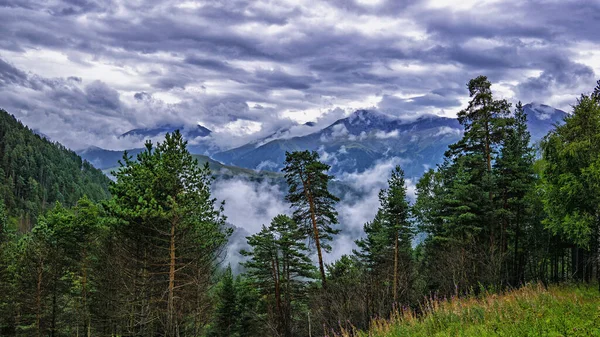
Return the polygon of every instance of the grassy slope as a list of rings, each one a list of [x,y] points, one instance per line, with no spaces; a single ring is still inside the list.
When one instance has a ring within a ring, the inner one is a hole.
[[[472,298],[440,302],[432,302],[426,307],[427,314],[420,319],[408,312],[398,315],[390,321],[377,321],[369,333],[359,333],[358,336],[386,337],[409,336],[573,336],[600,336],[600,295],[596,286],[552,286],[547,290],[540,286],[530,286],[501,295],[490,295],[480,298]]]

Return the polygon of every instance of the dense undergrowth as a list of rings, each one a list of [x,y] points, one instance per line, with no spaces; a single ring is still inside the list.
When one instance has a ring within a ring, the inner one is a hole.
[[[489,294],[477,297],[443,300],[429,300],[424,306],[425,315],[417,317],[413,311],[404,311],[397,314],[390,320],[378,320],[373,322],[370,332],[345,332],[343,336],[395,337],[400,336],[556,336],[600,336],[600,294],[595,286],[587,285],[571,285],[551,286],[547,289],[540,285],[530,285],[501,295]]]

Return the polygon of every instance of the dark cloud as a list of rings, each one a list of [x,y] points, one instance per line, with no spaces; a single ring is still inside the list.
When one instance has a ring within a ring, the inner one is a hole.
[[[460,2],[444,8],[432,8],[429,1],[353,0],[290,1],[210,0],[200,1],[160,0],[136,1],[114,0],[0,0],[0,105],[38,124],[41,131],[75,147],[77,142],[102,146],[105,139],[134,127],[150,127],[163,123],[193,124],[201,120],[216,130],[230,130],[231,136],[222,135],[222,146],[233,146],[291,125],[296,116],[325,123],[355,108],[376,106],[402,116],[416,116],[424,112],[450,115],[457,110],[467,94],[465,84],[472,77],[485,74],[511,98],[567,105],[583,90],[593,87],[598,65],[593,64],[600,37],[600,3],[596,1],[511,0],[484,4],[475,3],[469,10]],[[235,130],[236,123],[260,123],[260,130],[251,135],[243,135]],[[76,140],[63,132],[65,126],[86,130],[86,137]],[[119,146],[108,140],[106,146]]]
[[[595,77],[594,71],[588,66],[565,59],[561,58],[554,58],[547,64],[549,64],[539,76],[531,77],[519,84],[517,88],[520,96],[534,101],[539,100],[539,97],[546,97],[557,91],[572,89],[580,87],[582,83],[589,83],[594,81]]]
[[[8,63],[0,58],[0,87],[11,85],[23,85],[27,78],[27,74]]]
[[[85,91],[86,97],[88,102],[98,107],[104,111],[115,111],[120,109],[121,104],[118,92],[110,87],[104,83],[100,81],[95,81],[85,86]]]
[[[425,112],[436,113],[446,109],[459,109],[461,102],[453,96],[446,96],[435,93],[432,92],[424,95],[407,98],[400,98],[388,95],[383,96],[378,106],[379,109],[393,115],[404,118],[412,118]]]

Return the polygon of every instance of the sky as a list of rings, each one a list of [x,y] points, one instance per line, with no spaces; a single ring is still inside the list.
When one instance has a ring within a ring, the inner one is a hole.
[[[497,98],[543,103],[569,111],[579,94],[591,91],[600,75],[600,0],[417,1],[403,0],[255,0],[200,1],[185,0],[0,0],[0,105],[35,130],[76,150],[93,145],[111,149],[123,149],[140,145],[133,139],[117,137],[130,129],[168,124],[192,126],[199,123],[213,130],[215,141],[220,148],[239,146],[290,125],[311,121],[324,126],[360,108],[377,109],[402,118],[411,118],[426,113],[453,117],[469,100],[465,82],[478,75],[488,75]]]

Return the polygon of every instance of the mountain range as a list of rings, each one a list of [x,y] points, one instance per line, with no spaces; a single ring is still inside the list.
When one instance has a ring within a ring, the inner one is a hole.
[[[323,161],[331,165],[333,174],[345,172],[361,172],[373,166],[376,162],[398,157],[407,177],[418,177],[428,168],[440,163],[448,146],[461,138],[462,128],[457,119],[428,115],[408,121],[376,111],[368,110],[358,110],[346,118],[340,119],[325,128],[319,129],[311,122],[306,125],[316,128],[314,132],[304,136],[290,137],[290,132],[284,128],[267,137],[256,140],[240,147],[219,151],[211,145],[211,131],[199,125],[195,128],[189,128],[173,125],[163,125],[156,128],[134,129],[121,136],[133,136],[146,139],[156,137],[180,128],[187,139],[196,141],[190,148],[191,153],[210,155],[210,159],[227,166],[260,171],[280,171],[283,165],[286,151],[307,150],[318,151]],[[568,113],[546,105],[532,103],[523,106],[528,118],[528,126],[532,136],[532,142],[537,142],[565,118]],[[79,151],[79,154],[100,169],[114,168],[122,155],[122,151],[111,151],[95,147]],[[133,155],[140,153],[140,149],[127,150]]]

